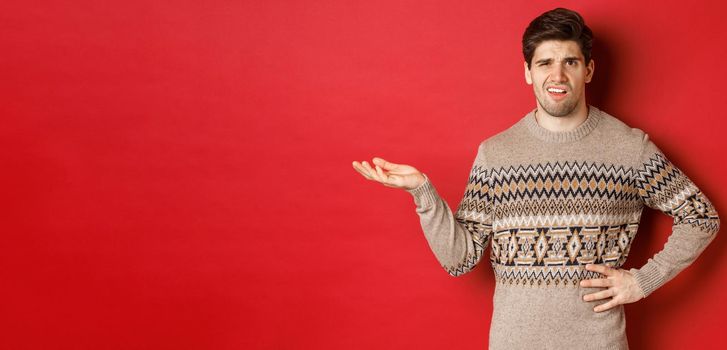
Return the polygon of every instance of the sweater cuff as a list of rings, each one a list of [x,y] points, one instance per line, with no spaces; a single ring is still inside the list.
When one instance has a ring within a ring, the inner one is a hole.
[[[663,284],[661,274],[655,266],[649,262],[640,269],[633,268],[629,270],[634,276],[638,284],[642,291],[644,298],[648,296]]]
[[[433,185],[426,174],[423,174],[425,181],[417,187],[410,190],[405,190],[413,196],[415,203],[418,208],[424,209],[432,207],[437,199],[438,195]]]

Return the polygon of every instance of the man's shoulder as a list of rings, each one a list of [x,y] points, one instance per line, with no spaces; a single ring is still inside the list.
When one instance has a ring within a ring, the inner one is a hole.
[[[511,126],[507,128],[493,134],[487,137],[480,142],[478,152],[482,157],[486,153],[492,152],[493,147],[498,147],[512,139],[513,130],[517,124],[517,122]]]
[[[480,148],[489,147],[494,144],[503,142],[504,141],[508,139],[508,135],[511,131],[512,127],[509,128],[504,130],[502,130],[489,136],[480,142]]]
[[[645,138],[646,134],[642,129],[636,127],[632,127],[622,120],[603,110],[604,109],[599,109],[601,116],[600,124],[601,122],[603,124],[601,130],[606,136],[624,140],[625,141],[633,142],[640,145],[641,141]]]
[[[485,158],[491,158],[491,155],[500,153],[504,150],[514,147],[518,139],[522,139],[522,134],[523,120],[524,116],[520,116],[520,119],[519,119],[508,127],[488,136],[480,141],[478,149],[477,158],[478,161],[484,161]]]
[[[480,142],[480,147],[490,147],[493,145],[502,143],[513,139],[516,135],[522,131],[521,128],[524,120],[524,116],[520,116],[515,122],[508,127],[497,132],[487,137]]]

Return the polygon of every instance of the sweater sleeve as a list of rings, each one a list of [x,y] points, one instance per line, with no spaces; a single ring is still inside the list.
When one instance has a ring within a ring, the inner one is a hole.
[[[479,162],[482,152],[482,144],[471,170],[464,195],[454,215],[446,202],[441,198],[427,175],[423,174],[425,178],[425,182],[415,189],[407,190],[413,196],[422,229],[430,247],[440,264],[451,276],[457,277],[469,272],[479,263],[490,239],[492,231],[492,194],[488,172],[484,166]]]
[[[662,250],[649,259],[647,263],[638,269],[633,268],[628,270],[633,274],[645,297],[669,281],[692,263],[715,237],[719,229],[720,220],[714,207],[706,196],[683,172],[670,162],[655,144],[649,139],[648,134],[643,134],[642,149],[635,170],[635,186],[643,203],[674,218],[670,235]]]

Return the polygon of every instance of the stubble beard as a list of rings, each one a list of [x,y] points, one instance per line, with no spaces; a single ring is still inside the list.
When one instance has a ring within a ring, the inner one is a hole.
[[[544,96],[539,94],[536,97],[541,107],[546,112],[550,115],[554,117],[562,117],[570,115],[576,108],[578,103],[578,99],[577,96],[568,96],[566,99],[559,102],[553,102],[549,100],[548,96]]]

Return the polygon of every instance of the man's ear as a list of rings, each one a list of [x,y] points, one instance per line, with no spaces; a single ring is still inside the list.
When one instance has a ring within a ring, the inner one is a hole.
[[[587,68],[587,74],[585,78],[585,82],[588,83],[591,81],[594,73],[595,67],[595,63],[592,57],[589,63],[586,68]]]
[[[528,63],[526,62],[524,62],[524,67],[525,79],[528,85],[532,85],[532,79],[531,75],[530,70],[528,67]]]

